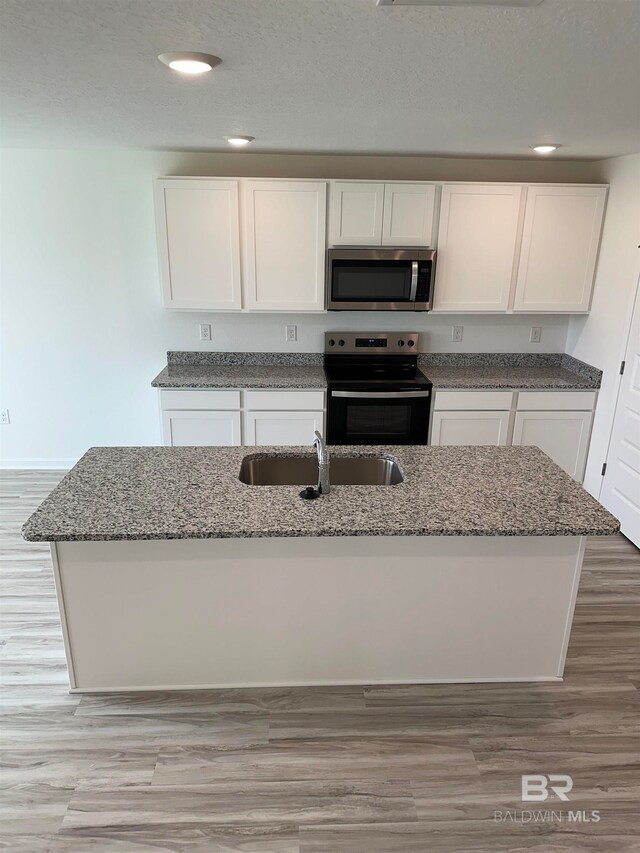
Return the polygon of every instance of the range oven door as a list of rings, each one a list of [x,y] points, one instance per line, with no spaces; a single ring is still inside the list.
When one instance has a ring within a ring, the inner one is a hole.
[[[354,249],[350,250],[328,250],[328,271],[329,281],[327,306],[329,310],[385,310],[426,311],[430,309],[435,257],[435,251]]]
[[[327,440],[329,445],[377,445],[381,444],[426,445],[428,441],[430,402],[430,390],[425,388],[411,391],[390,391],[374,392],[370,391],[330,390],[327,411]]]

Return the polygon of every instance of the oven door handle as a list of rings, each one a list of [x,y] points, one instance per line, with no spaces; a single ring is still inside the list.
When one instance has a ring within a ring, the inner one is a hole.
[[[422,391],[409,391],[387,392],[368,392],[346,391],[331,391],[331,397],[338,398],[361,399],[391,399],[414,398],[425,398],[430,396],[430,390]]]
[[[418,272],[419,266],[417,261],[412,261],[412,269],[410,289],[409,301],[414,302],[416,301],[418,278]]]

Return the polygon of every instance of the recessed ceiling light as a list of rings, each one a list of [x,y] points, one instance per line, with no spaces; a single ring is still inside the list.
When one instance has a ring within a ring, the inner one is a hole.
[[[209,54],[198,52],[183,52],[173,52],[163,53],[158,56],[158,59],[173,70],[189,75],[197,75],[208,72],[221,63],[222,61],[219,57]]]
[[[540,145],[530,146],[536,153],[543,154],[548,154],[553,152],[562,146],[556,144],[542,144]]]
[[[251,136],[231,136],[225,138],[228,143],[234,146],[239,147],[244,146],[254,141],[255,137]]]

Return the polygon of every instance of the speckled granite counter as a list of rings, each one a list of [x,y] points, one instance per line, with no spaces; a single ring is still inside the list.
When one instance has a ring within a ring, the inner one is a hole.
[[[418,356],[420,370],[433,382],[434,389],[500,389],[553,390],[597,390],[600,386],[602,373],[598,369],[565,354],[529,354],[511,353],[497,354],[485,353],[453,354],[425,353]]]
[[[323,366],[275,365],[223,365],[215,366],[199,365],[167,365],[152,382],[152,386],[160,388],[260,388],[283,389],[287,388],[321,390],[326,389],[326,378]]]
[[[167,365],[153,381],[151,386],[162,388],[274,388],[293,388],[321,390],[326,389],[326,378],[323,366],[323,356],[319,353],[200,352],[178,351],[168,351],[167,356]]]
[[[299,486],[247,486],[237,479],[242,458],[252,455],[309,453],[309,448],[261,448],[258,454],[246,447],[207,447],[195,448],[139,447],[135,448],[91,448],[24,525],[23,536],[30,541],[127,540],[331,536],[550,536],[608,535],[620,529],[616,520],[539,449],[532,447],[335,447],[332,454],[365,456],[385,453],[397,458],[406,480],[397,486],[339,486],[313,502],[299,499]]]
[[[449,354],[441,353],[421,353],[418,358],[419,367],[436,389],[491,389],[504,388],[538,390],[594,390],[600,387],[601,371],[564,354],[488,353]],[[326,382],[321,353],[253,353],[167,352],[168,364],[151,383],[156,388],[295,388],[325,390]]]

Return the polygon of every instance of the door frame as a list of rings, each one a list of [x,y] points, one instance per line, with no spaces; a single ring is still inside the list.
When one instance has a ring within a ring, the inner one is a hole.
[[[600,499],[604,485],[605,476],[604,471],[605,467],[608,463],[612,447],[612,441],[622,384],[623,375],[619,372],[617,377],[612,410],[613,414],[610,423],[603,469],[598,490],[598,499]],[[639,272],[635,290],[630,302],[630,308],[627,315],[626,330],[623,338],[623,342],[619,360],[620,365],[625,361],[631,338],[631,332],[635,311],[640,309],[640,274]]]

